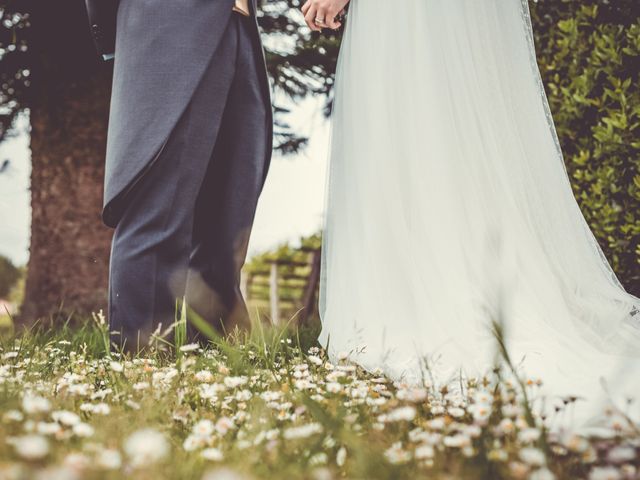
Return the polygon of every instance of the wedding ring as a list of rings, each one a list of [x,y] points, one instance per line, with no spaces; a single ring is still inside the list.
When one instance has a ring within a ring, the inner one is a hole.
[[[314,23],[319,26],[324,26],[325,24],[325,19],[323,18],[315,18]]]

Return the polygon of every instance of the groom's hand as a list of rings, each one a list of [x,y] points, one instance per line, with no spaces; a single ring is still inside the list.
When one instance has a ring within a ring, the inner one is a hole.
[[[341,25],[341,22],[337,20],[338,16],[344,9],[350,0],[307,0],[303,6],[302,11],[305,16],[305,21],[311,30],[316,31],[320,31],[324,28],[338,29]]]

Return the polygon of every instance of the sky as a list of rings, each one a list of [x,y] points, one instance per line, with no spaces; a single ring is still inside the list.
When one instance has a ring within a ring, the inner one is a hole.
[[[329,123],[322,114],[324,98],[310,98],[293,107],[287,120],[296,132],[310,138],[309,146],[299,154],[286,156],[274,155],[256,214],[249,250],[249,256],[268,250],[286,242],[296,245],[300,237],[313,234],[321,228],[324,203],[324,194],[329,134]],[[30,221],[30,193],[29,189],[30,159],[29,140],[25,121],[18,127],[25,132],[0,143],[0,166],[6,158],[11,162],[0,174],[0,254],[8,257],[17,265],[27,264],[28,256]]]

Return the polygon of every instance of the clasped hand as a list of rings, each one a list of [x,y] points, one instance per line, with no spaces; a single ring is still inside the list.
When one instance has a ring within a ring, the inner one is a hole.
[[[302,8],[302,12],[305,16],[305,21],[311,30],[316,31],[320,31],[324,28],[338,29],[342,24],[337,18],[344,10],[350,0],[307,0]]]

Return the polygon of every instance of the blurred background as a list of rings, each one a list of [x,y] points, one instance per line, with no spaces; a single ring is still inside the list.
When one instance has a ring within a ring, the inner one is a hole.
[[[0,325],[10,329],[14,323],[81,321],[91,312],[106,307],[109,249],[112,231],[101,224],[102,185],[112,65],[97,58],[91,38],[83,0],[0,0]],[[586,218],[621,282],[631,293],[640,294],[640,7],[637,0],[531,0],[538,59],[575,195]],[[318,34],[308,30],[299,11],[302,0],[265,0],[261,2],[260,18],[276,112],[275,156],[257,214],[243,286],[252,306],[276,322],[293,317],[305,322],[314,317],[318,282],[322,217],[333,80],[342,32]]]

